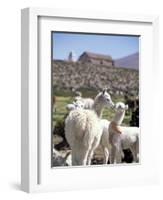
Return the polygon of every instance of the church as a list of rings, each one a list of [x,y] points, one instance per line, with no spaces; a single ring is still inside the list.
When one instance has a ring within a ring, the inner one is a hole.
[[[90,63],[100,65],[110,66],[114,66],[114,62],[111,56],[108,55],[98,54],[90,52],[83,52],[83,54],[79,57],[78,62],[85,63]]]

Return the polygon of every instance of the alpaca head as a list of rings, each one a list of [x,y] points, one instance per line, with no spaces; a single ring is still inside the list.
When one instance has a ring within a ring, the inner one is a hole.
[[[76,100],[78,101],[73,102],[73,104],[75,107],[75,109],[84,109],[84,103],[80,100]]]
[[[74,101],[81,101],[82,99],[82,97],[80,96],[76,96],[75,98],[74,96]]]
[[[105,88],[104,90],[97,95],[95,99],[95,103],[99,104],[103,107],[109,107],[107,108],[111,107],[114,108],[114,103],[113,103],[110,95]]]
[[[116,104],[114,108],[116,112],[115,116],[113,120],[113,121],[117,123],[115,124],[121,125],[121,124],[123,120],[125,115],[125,111],[128,109],[128,105],[123,104],[125,103],[120,102],[116,103]]]
[[[128,110],[128,105],[126,105],[122,102],[118,102],[117,104],[116,102],[115,109],[117,113],[122,113],[127,110]]]

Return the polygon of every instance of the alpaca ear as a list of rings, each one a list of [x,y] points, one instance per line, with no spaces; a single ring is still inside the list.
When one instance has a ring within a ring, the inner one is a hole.
[[[118,109],[118,105],[117,102],[114,106],[114,109],[117,110]]]
[[[128,110],[128,103],[125,107],[125,110]]]
[[[107,90],[107,88],[103,89],[103,93],[102,91],[103,95],[104,95]]]

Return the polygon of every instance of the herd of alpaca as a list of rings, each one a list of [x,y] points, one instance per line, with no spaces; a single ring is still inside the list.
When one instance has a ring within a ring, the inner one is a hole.
[[[101,145],[103,151],[104,159],[104,164],[107,164],[109,160],[111,164],[112,163],[122,163],[123,151],[125,149],[130,149],[133,155],[134,163],[139,161],[139,127],[128,127],[120,126],[123,120],[125,115],[125,111],[127,110],[128,106],[121,102],[114,104],[109,93],[105,89],[97,95],[94,100],[90,98],[82,98],[81,95],[77,96],[72,104],[67,104],[67,109],[69,110],[69,114],[65,120],[65,135],[71,149],[71,165],[75,166],[82,165],[91,165],[91,161],[93,157],[95,151],[98,146]],[[105,119],[102,119],[102,114],[105,107],[109,109],[115,109],[115,116],[111,122]]]

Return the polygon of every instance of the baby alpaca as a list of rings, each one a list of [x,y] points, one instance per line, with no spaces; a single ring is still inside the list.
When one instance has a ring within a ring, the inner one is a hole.
[[[121,163],[122,159],[122,150],[125,149],[130,149],[133,155],[134,161],[134,162],[138,162],[139,146],[139,128],[137,127],[128,127],[120,126],[124,118],[125,114],[125,112],[128,108],[128,106],[121,102],[118,102],[115,107],[116,113],[114,118],[112,121],[109,126],[109,141],[112,147],[111,150],[111,154],[110,163],[115,163],[113,162],[120,163]],[[117,132],[115,128],[115,127],[117,126]]]

